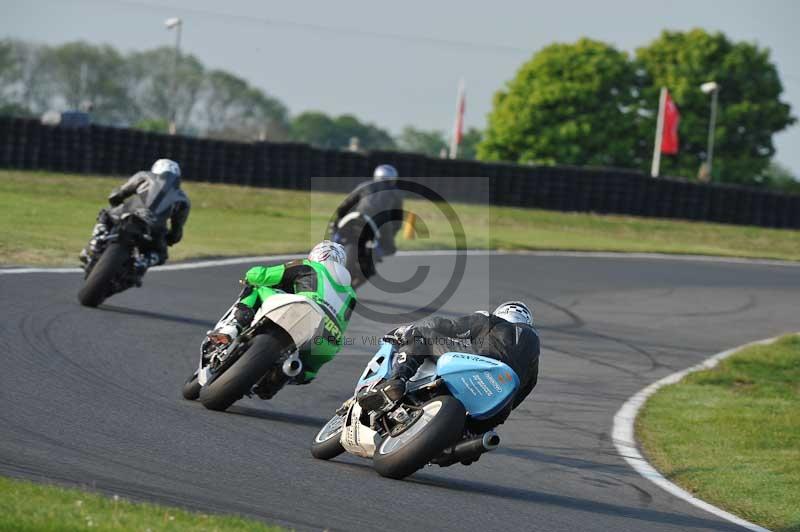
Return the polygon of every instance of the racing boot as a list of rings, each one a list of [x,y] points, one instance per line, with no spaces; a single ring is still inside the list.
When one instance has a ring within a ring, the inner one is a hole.
[[[374,412],[388,409],[395,405],[405,395],[406,389],[406,381],[398,377],[394,377],[380,384],[374,389],[359,393],[356,400],[363,410],[370,412]]]
[[[255,314],[254,310],[239,302],[235,307],[234,311],[220,321],[215,328],[207,333],[207,341],[215,347],[224,346],[228,345],[236,339],[243,329],[250,325]]]

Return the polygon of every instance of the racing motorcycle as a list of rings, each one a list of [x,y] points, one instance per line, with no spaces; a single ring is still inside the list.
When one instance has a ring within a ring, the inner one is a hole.
[[[347,261],[346,266],[351,276],[351,285],[355,290],[376,273],[375,262],[381,260],[382,254],[379,229],[373,219],[366,214],[357,211],[348,213],[334,225],[332,233],[327,236],[332,240],[342,245],[346,251]]]
[[[512,368],[502,362],[478,355],[450,352],[432,360],[425,361],[409,382],[404,397],[394,405],[388,403],[381,411],[369,413],[363,411],[355,399],[360,392],[373,389],[388,378],[398,349],[397,344],[384,339],[358,380],[353,397],[347,400],[317,434],[312,442],[311,453],[316,458],[326,460],[331,459],[346,451],[354,455],[372,459],[374,469],[382,476],[401,480],[429,463],[444,467],[459,463],[469,465],[479,459],[482,454],[496,448],[500,442],[498,434],[492,430],[476,434],[468,430],[472,422],[491,418],[509,404],[519,386],[519,378]]]
[[[156,222],[154,214],[142,204],[137,206],[135,200],[127,202],[121,212],[108,211],[113,223],[111,229],[108,233],[95,236],[92,243],[93,251],[89,261],[84,265],[85,281],[78,293],[79,302],[84,306],[96,307],[109,297],[134,286],[141,286],[141,279],[146,271],[138,267],[141,247],[146,246],[153,241],[154,236],[152,230]]]
[[[194,400],[199,399],[207,409],[223,411],[243,397],[256,395],[262,399],[270,399],[286,384],[307,384],[303,377],[303,359],[323,339],[326,314],[318,304],[306,297],[274,290],[274,294],[266,298],[256,313],[250,325],[232,342],[226,345],[213,344],[207,339],[202,343],[199,367],[184,384],[182,393],[185,399]],[[224,320],[236,309],[234,304],[220,321]]]

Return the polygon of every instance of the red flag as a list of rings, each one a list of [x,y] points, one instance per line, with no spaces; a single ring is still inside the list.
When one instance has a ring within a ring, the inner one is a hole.
[[[663,132],[661,146],[661,151],[663,154],[674,155],[678,153],[679,149],[679,145],[678,128],[680,120],[680,114],[676,105],[667,91],[665,100],[663,122]]]
[[[463,122],[465,111],[465,97],[464,82],[462,78],[459,84],[458,91],[456,113],[450,149],[450,158],[456,158],[458,148],[461,143],[463,136]]]

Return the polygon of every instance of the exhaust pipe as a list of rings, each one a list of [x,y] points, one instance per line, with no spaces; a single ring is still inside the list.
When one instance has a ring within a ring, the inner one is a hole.
[[[460,462],[467,466],[478,459],[483,453],[488,452],[498,447],[500,443],[500,437],[495,431],[491,430],[478,437],[465,440],[446,450],[438,457],[431,462],[444,467]]]
[[[297,351],[295,351],[283,362],[282,369],[283,373],[288,377],[293,378],[300,374],[303,370],[303,365],[301,360]]]

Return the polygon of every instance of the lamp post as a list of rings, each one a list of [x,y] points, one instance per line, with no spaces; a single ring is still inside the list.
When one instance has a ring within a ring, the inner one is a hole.
[[[714,81],[709,81],[701,85],[700,88],[703,93],[711,95],[711,104],[708,135],[707,155],[705,165],[705,172],[700,173],[707,175],[709,180],[711,179],[712,171],[715,127],[718,102],[718,93],[720,89],[719,84]]]
[[[174,56],[174,62],[173,73],[171,78],[170,97],[169,133],[173,135],[176,133],[177,99],[177,76],[180,54],[180,47],[182,23],[182,19],[175,17],[165,20],[164,24],[167,30],[176,30],[176,38]]]

